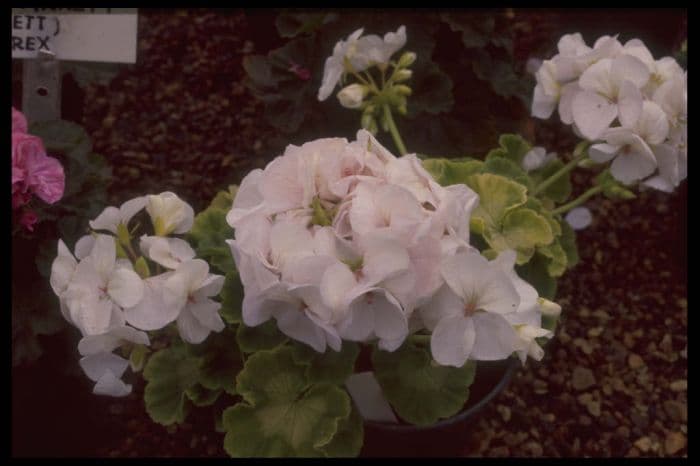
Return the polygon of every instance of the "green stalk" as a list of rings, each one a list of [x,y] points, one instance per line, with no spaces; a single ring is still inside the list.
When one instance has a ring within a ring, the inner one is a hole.
[[[386,104],[383,105],[384,116],[386,120],[395,143],[401,155],[406,155],[407,151],[400,135],[393,119],[390,107]]]
[[[582,151],[582,153],[574,157],[570,162],[565,165],[559,170],[552,175],[541,183],[533,190],[532,194],[537,195],[545,190],[563,176],[574,169],[578,164],[578,163],[588,156],[586,151]]]
[[[603,191],[603,186],[599,185],[591,188],[572,201],[566,204],[560,206],[552,210],[552,214],[561,214],[565,213],[574,208],[582,204],[587,200],[597,194]]]

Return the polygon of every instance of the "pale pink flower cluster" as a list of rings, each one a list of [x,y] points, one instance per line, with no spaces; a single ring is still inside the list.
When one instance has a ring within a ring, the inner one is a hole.
[[[397,159],[363,129],[352,143],[340,138],[319,139],[300,146],[289,145],[283,155],[270,162],[264,170],[253,170],[242,182],[226,221],[235,229],[235,239],[229,241],[245,292],[242,308],[243,324],[255,327],[272,318],[283,333],[324,353],[327,347],[339,351],[343,340],[363,342],[376,341],[381,349],[395,351],[411,333],[426,328],[433,331],[433,356],[442,364],[461,366],[468,359],[504,359],[516,350],[529,355],[532,338],[519,336],[517,326],[539,327],[540,317],[536,291],[514,275],[514,257],[504,256],[497,265],[487,262],[469,243],[469,217],[478,203],[478,195],[464,184],[443,187],[436,183],[413,153]],[[451,332],[443,329],[448,322],[463,322]],[[465,313],[465,299],[479,306]],[[464,295],[464,279],[475,294]],[[480,336],[475,344],[473,316]],[[511,319],[518,310],[531,312]],[[493,271],[480,277],[479,269]],[[525,290],[526,300],[515,290]],[[484,294],[483,303],[473,300]],[[501,300],[501,290],[509,295]]]
[[[656,60],[641,39],[632,39],[623,44],[616,37],[604,36],[598,39],[592,48],[585,44],[580,33],[564,35],[558,43],[558,53],[550,59],[544,61],[536,73],[537,85],[534,91],[531,114],[539,118],[549,118],[556,107],[563,123],[572,125],[576,133],[588,140],[597,142],[590,148],[590,157],[597,162],[612,162],[610,169],[615,178],[627,185],[641,180],[646,185],[665,191],[672,191],[687,175],[687,74],[671,56]]]

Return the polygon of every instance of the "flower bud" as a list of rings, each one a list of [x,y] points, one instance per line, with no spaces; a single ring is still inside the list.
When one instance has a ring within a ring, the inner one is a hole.
[[[408,67],[414,63],[417,57],[417,55],[413,52],[405,52],[400,58],[398,64],[399,67],[402,68]]]
[[[412,76],[412,70],[406,69],[400,69],[394,73],[394,81],[397,82],[405,81],[411,78]]]
[[[398,94],[405,96],[410,96],[412,93],[412,89],[409,87],[405,85],[395,85],[394,88]]]
[[[541,311],[543,315],[549,316],[553,316],[555,317],[561,315],[561,306],[556,303],[541,297],[537,299]]]
[[[355,109],[359,108],[368,92],[368,88],[366,86],[359,84],[352,84],[345,87],[338,92],[337,97],[341,105],[347,108]]]

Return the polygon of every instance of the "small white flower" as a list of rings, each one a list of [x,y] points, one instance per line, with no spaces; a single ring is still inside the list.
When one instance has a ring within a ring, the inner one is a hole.
[[[224,282],[224,276],[209,274],[209,265],[201,259],[193,259],[182,264],[163,281],[163,298],[166,305],[180,310],[177,320],[177,327],[183,340],[195,344],[201,343],[211,331],[219,332],[224,329],[225,325],[218,312],[222,305],[208,298],[219,294]]]
[[[150,216],[157,236],[166,236],[172,233],[177,234],[182,234],[188,232],[192,227],[194,220],[194,212],[191,206],[178,197],[175,193],[169,192],[164,192],[157,195],[148,195],[146,198],[146,210]]]
[[[105,209],[96,219],[89,222],[90,226],[93,230],[106,230],[111,232],[117,236],[118,230],[120,224],[126,227],[133,216],[146,206],[146,197],[142,196],[127,201],[118,208],[110,206]]]
[[[61,296],[65,299],[71,321],[79,328],[84,335],[91,335],[104,333],[109,327],[113,312],[121,313],[122,308],[135,306],[143,298],[144,286],[142,280],[134,271],[126,267],[124,263],[116,260],[115,237],[104,235],[97,235],[94,246],[90,254],[78,263],[69,284]]]
[[[623,119],[623,126],[607,130],[604,135],[605,143],[591,145],[589,152],[590,157],[595,161],[601,163],[614,159],[610,169],[613,176],[618,180],[627,185],[647,177],[653,173],[657,165],[656,159],[650,146],[659,144],[665,140],[669,131],[668,119],[663,111],[656,103],[649,101],[644,101],[637,118],[631,122]]]
[[[322,101],[328,98],[346,70],[345,60],[347,60],[354,71],[359,72],[363,71],[375,64],[384,64],[388,63],[392,55],[404,46],[406,41],[405,26],[400,26],[396,32],[386,33],[383,39],[375,35],[362,36],[364,29],[355,30],[345,41],[339,41],[335,46],[332,55],[326,59],[321,87],[318,94],[318,99]]]
[[[464,252],[445,259],[442,268],[442,274],[446,284],[440,289],[429,303],[421,309],[423,319],[428,329],[432,329],[431,346],[433,357],[439,364],[460,367],[469,359],[482,360],[497,360],[506,358],[514,351],[519,337],[504,315],[517,312],[520,302],[520,296],[511,279],[498,264],[490,263],[477,252]]]

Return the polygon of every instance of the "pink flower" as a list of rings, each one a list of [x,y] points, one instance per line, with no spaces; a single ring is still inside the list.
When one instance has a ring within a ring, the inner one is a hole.
[[[306,68],[296,63],[292,62],[288,70],[296,75],[300,79],[304,81],[308,81],[311,77],[311,71]]]
[[[18,132],[23,133],[27,133],[27,121],[24,115],[19,111],[12,107],[12,133]]]
[[[29,231],[32,232],[34,231],[34,225],[38,222],[38,218],[35,212],[31,211],[32,210],[28,210],[22,213],[19,223]]]
[[[12,164],[13,186],[13,198],[16,193],[24,193],[30,191],[49,204],[57,202],[63,195],[65,184],[65,178],[63,168],[57,159],[47,156],[41,138],[28,134],[15,131],[12,135]]]

